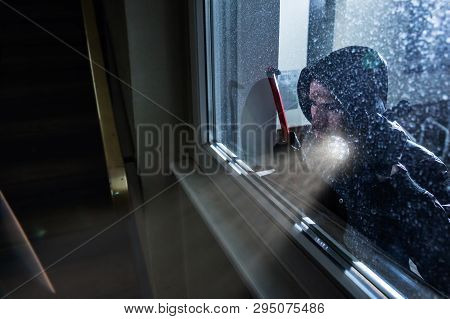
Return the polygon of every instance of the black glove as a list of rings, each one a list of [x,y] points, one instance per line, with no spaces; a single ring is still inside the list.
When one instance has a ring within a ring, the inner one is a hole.
[[[355,157],[356,165],[360,166],[365,172],[374,175],[390,177],[393,165],[398,164],[407,139],[407,137],[399,126],[389,121],[383,116],[377,113],[372,115],[367,115],[365,119],[361,120],[358,130],[350,136],[356,152]]]

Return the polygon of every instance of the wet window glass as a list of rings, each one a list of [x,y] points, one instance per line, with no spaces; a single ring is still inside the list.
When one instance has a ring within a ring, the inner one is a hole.
[[[416,297],[425,296],[419,286],[446,294],[450,294],[449,185],[447,167],[450,163],[449,144],[449,23],[450,4],[444,0],[388,0],[372,1],[350,0],[300,0],[222,1],[211,1],[211,111],[214,116],[214,141],[224,144],[257,172],[273,172],[259,175],[298,207],[298,214],[317,224],[331,243],[350,256],[353,263],[362,263],[401,292],[408,290]]]

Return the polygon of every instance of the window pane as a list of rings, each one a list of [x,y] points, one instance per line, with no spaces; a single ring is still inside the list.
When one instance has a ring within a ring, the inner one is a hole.
[[[372,1],[350,0],[290,0],[226,1],[214,0],[212,4],[212,102],[211,109],[215,117],[215,140],[224,144],[258,172],[274,168],[276,172],[262,177],[299,208],[299,216],[312,218],[342,248],[400,289],[409,289],[422,280],[445,293],[450,293],[449,193],[450,189],[446,165],[450,164],[449,145],[450,140],[448,96],[449,88],[449,2],[442,0],[388,0]],[[301,144],[292,144],[295,139],[286,139],[277,112],[277,90],[281,93],[290,136],[295,132]],[[276,86],[268,80],[268,68],[277,69]]]
[[[216,125],[216,140],[222,142],[239,155],[245,158],[245,152],[242,146],[240,126],[243,121],[256,124],[267,122],[271,125],[275,125],[276,119],[273,107],[270,103],[270,92],[264,91],[267,85],[265,80],[266,68],[272,66],[276,67],[278,59],[279,25],[279,2],[274,0],[266,1],[223,1],[217,0],[212,2],[213,29],[214,81],[214,94]],[[252,99],[253,103],[248,103],[247,99]],[[258,96],[264,94],[263,99]]]

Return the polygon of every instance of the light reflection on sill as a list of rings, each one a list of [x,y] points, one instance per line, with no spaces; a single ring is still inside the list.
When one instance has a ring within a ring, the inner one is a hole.
[[[368,288],[349,270],[345,270],[344,273],[347,277],[363,291],[369,298],[374,299],[379,299],[379,297],[377,296]]]
[[[370,279],[378,284],[394,298],[400,299],[404,299],[404,296],[402,295],[391,286],[384,280],[381,278],[376,274],[368,267],[363,263],[359,261],[354,261],[353,264],[358,268],[362,270],[368,275],[370,276]]]
[[[227,159],[223,153],[218,149],[217,148],[215,145],[211,144],[210,145],[211,149],[213,149],[215,153],[221,157],[224,161],[227,161]]]

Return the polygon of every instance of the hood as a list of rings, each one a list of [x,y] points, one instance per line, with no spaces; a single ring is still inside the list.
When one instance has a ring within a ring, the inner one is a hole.
[[[392,165],[398,162],[406,143],[407,137],[402,127],[395,122],[391,122],[384,116],[388,90],[388,78],[386,61],[374,50],[366,47],[350,46],[333,52],[320,60],[313,65],[302,70],[298,83],[298,95],[300,105],[305,116],[311,121],[311,103],[309,99],[309,87],[312,80],[317,80],[329,90],[340,105],[344,118],[348,141],[353,145],[353,165],[366,168],[370,166],[372,171],[375,166],[380,167],[376,171],[389,172]]]
[[[300,75],[297,88],[299,103],[304,114],[309,121],[311,121],[311,103],[309,99],[309,87],[312,80],[316,80],[329,89],[341,106],[346,120],[350,127],[361,121],[361,120],[377,113],[384,114],[387,99],[388,85],[387,65],[385,61],[377,51],[366,47],[356,46],[351,46],[333,52],[328,55],[309,67],[304,68]]]

